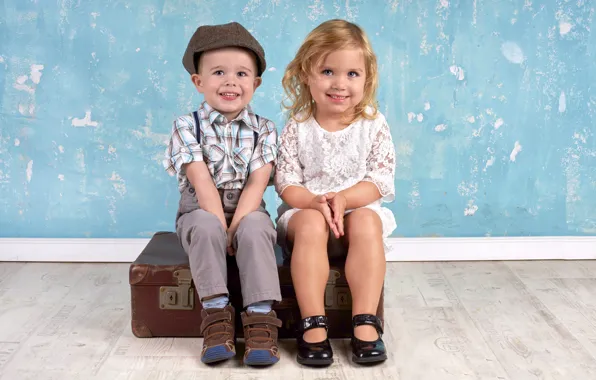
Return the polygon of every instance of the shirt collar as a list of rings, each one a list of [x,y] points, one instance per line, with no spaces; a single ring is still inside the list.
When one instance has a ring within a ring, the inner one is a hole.
[[[255,115],[251,109],[250,105],[247,105],[234,120],[244,122],[245,125],[254,131],[258,132],[259,131]],[[218,111],[212,107],[205,101],[201,105],[207,115],[208,115],[210,124],[212,125],[219,124],[223,124],[226,117]]]

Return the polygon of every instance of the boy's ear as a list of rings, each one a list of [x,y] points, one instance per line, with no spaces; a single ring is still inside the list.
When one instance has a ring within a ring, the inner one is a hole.
[[[192,81],[199,93],[203,93],[203,83],[202,78],[200,74],[194,74],[190,77]]]
[[[260,77],[256,77],[254,81],[254,89],[256,90],[262,83],[262,78]]]

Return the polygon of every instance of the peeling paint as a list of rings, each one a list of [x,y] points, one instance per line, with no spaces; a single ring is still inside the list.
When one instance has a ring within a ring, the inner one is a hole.
[[[71,124],[75,127],[96,127],[99,125],[98,122],[94,121],[91,120],[91,111],[86,111],[85,116],[83,119],[75,118],[73,118]]]
[[[126,185],[125,181],[120,177],[120,175],[115,172],[112,172],[112,174],[109,180],[112,181],[114,190],[121,196],[123,196],[127,193]]]
[[[517,155],[522,151],[522,147],[519,142],[520,141],[516,141],[514,145],[514,147],[510,155],[510,161],[515,163]]]
[[[477,212],[478,208],[478,206],[474,204],[474,202],[475,201],[471,200],[468,202],[468,206],[465,208],[464,213],[465,216],[472,216]]]
[[[33,174],[33,160],[31,160],[27,163],[26,174],[27,182],[31,182],[31,181]]]
[[[573,25],[568,22],[562,22],[560,23],[559,24],[559,32],[561,36],[563,36],[567,34],[571,31]]]
[[[454,65],[450,67],[450,71],[457,79],[457,80],[461,81],[465,79],[464,69],[458,66]]]
[[[517,43],[509,41],[502,44],[501,49],[502,53],[508,61],[512,63],[519,64],[523,63],[525,59],[524,54],[522,50]]]
[[[490,159],[487,160],[484,170],[486,172],[489,167],[494,165],[495,161],[495,157],[493,156],[491,156]]]
[[[560,94],[559,98],[559,102],[558,109],[560,113],[564,113],[566,110],[566,97],[565,92],[562,91]]]

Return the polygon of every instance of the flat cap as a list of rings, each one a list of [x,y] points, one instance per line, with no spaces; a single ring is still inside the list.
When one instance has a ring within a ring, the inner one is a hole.
[[[266,66],[265,54],[263,48],[255,38],[240,24],[236,22],[218,25],[209,25],[199,26],[191,38],[184,54],[182,62],[185,68],[191,75],[196,73],[195,60],[195,55],[211,50],[228,47],[238,47],[247,49],[251,51],[256,55],[258,76],[260,77],[265,70]]]

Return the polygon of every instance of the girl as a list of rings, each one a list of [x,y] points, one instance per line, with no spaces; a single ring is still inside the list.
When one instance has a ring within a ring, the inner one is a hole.
[[[395,151],[389,128],[383,115],[377,111],[375,96],[378,84],[377,62],[369,41],[363,30],[356,25],[342,20],[330,20],[315,28],[308,36],[287,68],[282,83],[289,98],[289,121],[281,133],[275,180],[276,190],[284,202],[278,211],[278,239],[286,255],[291,255],[291,273],[302,318],[299,329],[297,362],[309,365],[327,365],[333,363],[333,354],[326,333],[328,322],[324,314],[324,292],[329,272],[329,259],[347,254],[345,271],[352,297],[353,335],[351,341],[354,363],[384,361],[387,356],[382,338],[382,322],[375,315],[383,286],[385,271],[385,251],[384,240],[396,227],[394,215],[380,203],[394,200]]]

